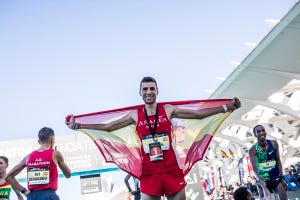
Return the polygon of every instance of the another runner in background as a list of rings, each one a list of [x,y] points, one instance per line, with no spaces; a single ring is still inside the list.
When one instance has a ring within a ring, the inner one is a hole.
[[[67,179],[71,177],[71,172],[69,168],[65,163],[62,154],[58,151],[54,150],[53,148],[55,141],[55,137],[54,132],[51,128],[45,127],[39,130],[38,137],[38,141],[40,145],[40,148],[34,151],[27,156],[8,173],[6,179],[14,188],[22,193],[27,196],[27,200],[45,200],[43,199],[60,200],[56,192],[58,185],[58,173],[57,164]],[[21,172],[26,166],[27,173],[27,181],[28,189],[25,188],[17,182],[15,176]]]
[[[128,192],[134,196],[134,200],[141,200],[141,194],[140,190],[139,181],[138,179],[129,174],[127,174],[124,180],[126,186],[128,190]],[[129,180],[132,176],[134,186],[134,190],[132,190],[132,188],[130,186]]]
[[[12,188],[10,184],[5,180],[6,174],[7,176],[6,172],[8,165],[9,161],[7,157],[3,156],[0,156],[0,200],[8,200],[10,199],[10,195]],[[18,200],[23,200],[23,197],[20,192],[17,191],[13,189],[15,192],[18,198]]]
[[[254,174],[256,178],[259,183],[264,189],[266,186],[270,193],[275,192],[279,195],[281,200],[287,200],[287,192],[286,194],[287,185],[283,177],[282,163],[281,162],[279,152],[279,147],[277,141],[273,140],[266,140],[266,133],[265,129],[262,125],[258,125],[253,128],[254,136],[257,138],[257,142],[250,148],[249,153],[250,159],[253,169]]]

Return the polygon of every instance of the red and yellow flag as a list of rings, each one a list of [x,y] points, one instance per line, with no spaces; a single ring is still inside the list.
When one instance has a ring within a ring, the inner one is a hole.
[[[221,124],[230,114],[230,112],[226,113],[221,113],[202,119],[172,119],[173,128],[173,137],[174,145],[177,150],[179,159],[182,165],[183,173],[186,175],[197,161],[202,160],[207,148],[209,145],[212,138]],[[97,146],[106,162],[114,163],[121,169],[139,178],[141,174],[141,164],[142,160],[140,150],[140,146],[141,146],[139,138],[135,131],[135,126],[131,125],[115,131],[109,132],[95,130],[83,129],[79,130],[91,138]],[[132,110],[135,110],[144,105],[138,105],[129,107],[81,115],[75,116],[76,123],[94,124],[101,123],[109,123],[109,122],[120,118]],[[221,106],[230,103],[231,99],[219,99],[215,100],[197,100],[173,102],[164,102],[159,104],[171,104],[179,108],[199,110],[209,108]]]

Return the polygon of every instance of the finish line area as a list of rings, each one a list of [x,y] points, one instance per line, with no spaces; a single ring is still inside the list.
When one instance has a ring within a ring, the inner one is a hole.
[[[124,200],[128,198],[128,192],[124,184],[124,180],[126,173],[116,167],[111,168],[94,170],[78,172],[73,172],[71,179],[66,179],[63,174],[59,174],[59,188],[57,192],[63,200],[65,198],[90,200],[91,199],[97,200],[98,199],[104,199],[117,200],[124,199]],[[199,193],[203,191],[200,182],[194,182],[193,177],[198,176],[198,174],[195,174],[196,170],[192,170],[194,174],[190,174],[187,179],[187,183],[190,183],[190,187],[188,186],[186,190],[188,195],[190,194],[190,199],[193,199],[193,194],[196,199],[204,199],[203,195]],[[288,199],[291,200],[299,200],[300,194],[300,189],[294,191],[287,191]],[[18,180],[25,188],[26,184],[26,178],[19,178]],[[16,198],[12,192],[12,199]],[[275,199],[273,194],[271,199]],[[196,187],[191,187],[193,185]]]
[[[128,198],[128,192],[124,182],[124,179],[127,174],[113,164],[105,162],[92,141],[84,135],[78,135],[72,136],[57,137],[57,147],[62,153],[64,155],[65,161],[70,167],[72,172],[72,177],[67,180],[59,170],[59,186],[57,192],[61,199],[92,200],[102,199],[113,200],[120,200]],[[2,148],[3,154],[7,155],[10,159],[10,163],[9,167],[12,167],[31,151],[36,148],[34,139],[28,140],[2,142],[0,143]],[[201,180],[206,178],[207,174],[203,174],[203,166],[205,162],[202,161],[197,163],[186,177],[187,186],[186,191],[187,199],[191,200],[204,199],[204,194]],[[23,170],[19,177],[16,179],[25,187],[27,187],[26,176],[26,170]],[[288,196],[290,200],[295,200],[300,197],[300,190],[295,191],[288,191]],[[18,199],[12,191],[11,195],[11,200]],[[238,176],[236,171],[234,176]],[[214,178],[216,182],[217,177]],[[214,186],[217,187],[218,184]]]

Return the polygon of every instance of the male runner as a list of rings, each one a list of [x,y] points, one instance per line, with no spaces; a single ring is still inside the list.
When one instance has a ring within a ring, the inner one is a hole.
[[[249,151],[250,161],[252,165],[253,171],[257,180],[262,187],[266,186],[270,192],[276,192],[279,196],[281,200],[287,200],[287,192],[286,194],[287,185],[284,180],[282,166],[279,153],[279,147],[277,141],[273,140],[266,140],[266,133],[265,129],[262,125],[258,125],[253,128],[254,135],[257,139],[257,142],[251,147]]]
[[[74,118],[72,115],[70,122],[66,122],[67,126],[72,129],[90,129],[106,131],[112,131],[131,125],[136,125],[136,132],[141,140],[142,165],[142,173],[140,179],[140,187],[143,200],[160,200],[161,196],[166,195],[168,200],[186,200],[185,187],[186,185],[181,167],[179,163],[178,154],[173,146],[172,129],[171,118],[192,119],[201,119],[216,114],[226,112],[230,110],[234,110],[240,107],[240,101],[236,98],[232,99],[230,104],[212,108],[203,109],[198,111],[178,108],[172,105],[164,105],[157,103],[156,98],[158,94],[158,87],[155,79],[151,77],[144,77],[140,83],[140,88],[139,93],[145,103],[144,107],[130,112],[126,115],[119,119],[106,124],[80,124],[76,123]],[[167,141],[163,144],[158,141]]]
[[[53,149],[55,141],[55,137],[54,132],[51,128],[45,127],[39,130],[38,136],[39,140],[40,148],[34,151],[27,156],[9,172],[6,179],[14,188],[22,193],[27,196],[27,200],[45,200],[43,199],[60,200],[56,192],[58,185],[58,173],[57,164],[67,179],[71,177],[71,172],[69,168],[66,164],[62,155],[60,152]],[[27,173],[27,180],[28,190],[18,183],[15,176],[21,172],[26,166]]]

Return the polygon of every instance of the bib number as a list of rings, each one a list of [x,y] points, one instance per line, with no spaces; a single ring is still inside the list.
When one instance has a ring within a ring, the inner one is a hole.
[[[162,145],[158,142],[154,142],[156,143],[151,143],[149,144],[150,156],[150,161],[154,161],[163,160],[163,152],[161,146]]]
[[[264,171],[269,171],[275,167],[276,165],[276,161],[274,160],[270,160],[272,161],[268,161],[261,163],[259,163],[259,168]]]
[[[35,169],[35,168],[33,169],[28,169],[28,174],[27,172],[28,180],[28,184],[31,185],[44,184],[48,184],[50,179],[49,176],[49,169],[47,168],[39,168]]]

